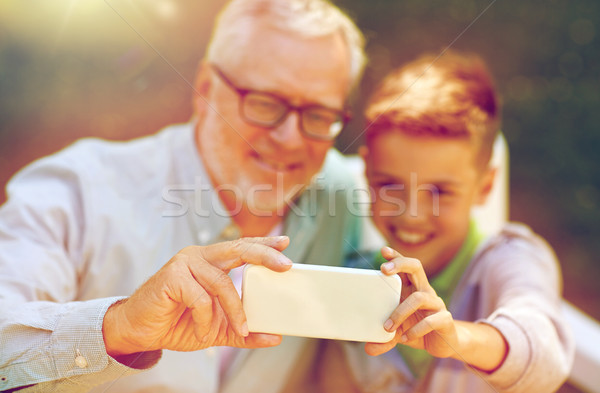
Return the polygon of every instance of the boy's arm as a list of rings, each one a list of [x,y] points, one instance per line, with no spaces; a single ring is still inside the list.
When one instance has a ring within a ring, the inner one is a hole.
[[[477,322],[490,325],[502,332],[508,341],[509,352],[503,365],[488,380],[496,386],[511,386],[511,391],[520,392],[533,391],[554,391],[567,378],[573,359],[574,348],[572,334],[560,310],[561,277],[559,264],[550,246],[524,225],[510,224],[505,227],[495,243],[489,247],[478,263],[482,266],[479,282],[480,287],[486,289],[480,293],[492,311],[489,316]]]
[[[454,358],[479,369],[488,372],[492,372],[500,367],[504,361],[508,352],[508,345],[504,336],[495,328],[490,325],[463,321],[454,320],[459,339],[458,346],[450,357]]]

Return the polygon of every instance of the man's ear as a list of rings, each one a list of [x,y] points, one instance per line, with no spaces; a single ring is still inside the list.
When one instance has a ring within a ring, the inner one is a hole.
[[[208,105],[206,100],[209,100],[212,84],[210,65],[204,60],[199,63],[194,84],[194,96],[193,100],[194,106],[194,112],[197,119],[202,119],[205,114]]]
[[[480,180],[478,195],[475,202],[479,205],[483,205],[486,201],[493,188],[494,182],[497,172],[497,168],[491,168],[486,169],[482,176]]]

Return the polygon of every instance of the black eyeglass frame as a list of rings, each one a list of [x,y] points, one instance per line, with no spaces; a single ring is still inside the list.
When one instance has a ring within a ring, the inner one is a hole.
[[[238,108],[240,116],[245,121],[250,124],[271,129],[276,127],[282,123],[287,117],[292,110],[298,112],[298,126],[301,133],[306,137],[317,140],[324,141],[332,141],[338,136],[351,119],[351,114],[349,110],[339,110],[328,107],[322,105],[312,104],[297,106],[291,104],[284,98],[272,93],[257,90],[240,88],[234,84],[216,64],[210,63],[211,67],[223,82],[236,92],[240,97]],[[286,109],[279,118],[273,122],[265,123],[254,120],[247,117],[243,109],[245,97],[250,93],[254,93],[271,97],[282,104]],[[307,110],[314,108],[329,111],[338,117],[342,124],[338,132],[334,135],[315,134],[306,131],[303,122],[303,113]]]

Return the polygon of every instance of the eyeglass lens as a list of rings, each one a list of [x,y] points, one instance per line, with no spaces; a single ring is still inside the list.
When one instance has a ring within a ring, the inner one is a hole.
[[[249,121],[256,124],[269,127],[275,126],[284,120],[290,109],[286,103],[270,95],[257,92],[248,92],[244,97],[242,101],[242,115]],[[340,132],[343,126],[343,122],[339,114],[334,111],[324,108],[315,106],[300,109],[300,117],[301,127],[305,133],[319,137],[334,137]]]

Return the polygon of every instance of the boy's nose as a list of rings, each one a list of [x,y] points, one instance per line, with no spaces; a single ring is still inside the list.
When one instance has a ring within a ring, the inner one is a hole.
[[[402,218],[413,223],[418,223],[426,221],[431,217],[439,215],[439,203],[436,190],[429,189],[431,188],[427,185],[416,188],[411,188],[408,199],[406,202],[406,211]]]
[[[423,209],[419,208],[418,204],[409,204],[405,212],[401,218],[405,224],[416,226],[427,222],[429,215],[424,212]]]

